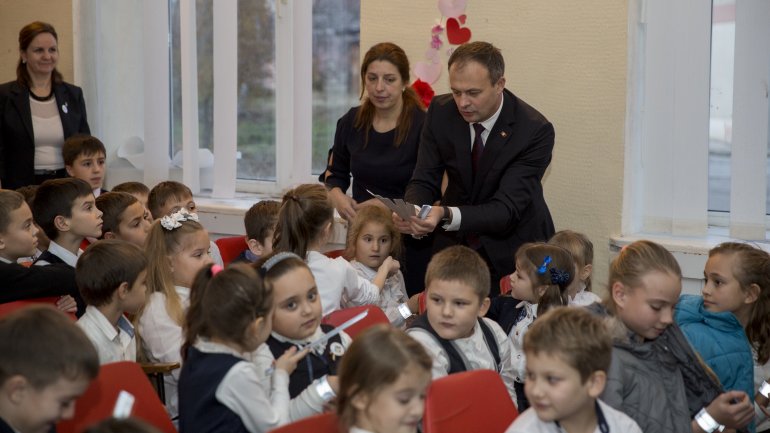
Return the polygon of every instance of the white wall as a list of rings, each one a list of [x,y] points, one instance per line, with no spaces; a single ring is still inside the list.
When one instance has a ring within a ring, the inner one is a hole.
[[[543,113],[555,125],[556,139],[553,161],[544,181],[546,197],[558,230],[567,228],[586,233],[595,245],[595,290],[600,293],[604,290],[602,282],[606,280],[609,257],[608,239],[611,235],[620,233],[624,171],[624,141],[626,102],[628,5],[623,1],[588,0],[577,2],[553,2],[534,0],[490,0],[486,1],[468,1],[466,26],[472,30],[472,40],[486,40],[500,47],[506,60],[507,87]],[[361,53],[376,42],[391,41],[403,47],[413,63],[422,60],[430,39],[430,29],[441,16],[435,1],[392,0],[388,2],[361,1]],[[438,86],[434,86],[439,94],[448,90],[445,68]]]

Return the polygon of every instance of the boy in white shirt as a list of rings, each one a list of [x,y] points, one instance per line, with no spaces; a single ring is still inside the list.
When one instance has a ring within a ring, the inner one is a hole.
[[[40,266],[58,263],[64,263],[74,268],[78,257],[82,252],[79,247],[86,237],[99,238],[102,234],[102,212],[96,207],[93,193],[89,184],[80,179],[74,178],[49,179],[38,187],[33,203],[32,210],[35,220],[51,241],[48,249],[40,255],[34,264]]]
[[[85,313],[77,322],[95,346],[99,356],[100,364],[122,361],[136,361],[136,342],[134,328],[123,313],[134,314],[145,304],[146,288],[147,260],[141,249],[137,246],[126,241],[116,240],[100,240],[88,247],[78,260],[76,270],[76,281],[82,296],[88,305]]]
[[[505,433],[546,433],[613,432],[642,433],[637,423],[625,414],[607,405],[597,398],[604,390],[612,357],[612,345],[609,332],[602,320],[582,308],[557,307],[540,316],[532,325],[524,337],[524,347],[527,362],[525,392],[531,407],[519,415]]]
[[[433,360],[432,375],[434,379],[458,372],[481,369],[490,369],[499,373],[512,399],[516,401],[514,387],[514,372],[511,360],[512,342],[496,322],[483,317],[489,308],[490,273],[487,265],[478,253],[465,246],[451,246],[434,255],[429,264],[426,273],[426,313],[415,320],[407,331],[409,335],[422,344]]]

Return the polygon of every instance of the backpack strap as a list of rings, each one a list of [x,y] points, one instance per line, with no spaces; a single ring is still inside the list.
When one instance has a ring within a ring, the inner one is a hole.
[[[462,372],[467,370],[464,360],[451,341],[441,338],[432,327],[427,319],[427,314],[422,314],[413,322],[410,328],[418,328],[423,330],[430,334],[442,347],[449,358],[450,366],[448,374]]]
[[[482,318],[478,318],[481,330],[485,341],[495,361],[495,364],[497,368],[497,373],[501,372],[502,368],[501,358],[499,353],[499,349],[493,330],[489,326]]]

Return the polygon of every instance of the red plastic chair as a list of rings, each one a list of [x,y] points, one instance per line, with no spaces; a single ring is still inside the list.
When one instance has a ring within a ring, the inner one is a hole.
[[[55,306],[60,297],[45,297],[43,298],[37,298],[22,300],[0,304],[0,317],[3,317],[13,312],[24,308],[30,305],[41,304],[49,304]],[[72,313],[64,313],[74,321],[77,320],[76,315]]]
[[[510,275],[505,275],[499,280],[500,295],[505,295],[511,292],[512,288],[511,286]]]
[[[227,265],[239,256],[242,252],[248,248],[246,241],[244,236],[234,236],[230,237],[225,237],[214,240],[219,250],[225,266]]]
[[[426,433],[463,433],[475,431],[489,433],[503,433],[517,417],[518,413],[512,400],[498,373],[491,370],[475,370],[453,374],[433,381],[428,390],[422,430]]]
[[[339,257],[341,257],[344,255],[345,249],[334,249],[336,250],[331,250],[324,253],[326,256],[332,259]]]
[[[359,306],[347,308],[335,311],[326,316],[322,321],[324,324],[328,324],[336,327],[360,313],[366,310],[370,311],[365,318],[345,329],[345,331],[351,338],[355,338],[359,333],[371,326],[382,323],[386,324],[390,323],[386,315],[378,306],[372,305]]]
[[[165,408],[139,364],[132,362],[126,361],[102,365],[99,374],[86,391],[76,402],[74,418],[57,423],[57,433],[80,433],[90,426],[112,416],[119,391],[124,390],[132,394],[135,398],[131,416],[143,420],[165,433],[177,433],[167,413]]]
[[[269,433],[337,433],[341,432],[336,414],[332,413],[326,413],[310,417],[291,423],[270,431]]]

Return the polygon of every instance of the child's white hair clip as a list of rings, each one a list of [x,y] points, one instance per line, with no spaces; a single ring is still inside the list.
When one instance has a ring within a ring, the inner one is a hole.
[[[183,208],[178,211],[166,216],[165,216],[160,219],[160,223],[163,228],[170,231],[175,229],[181,227],[181,223],[185,221],[193,221],[197,222],[199,221],[197,213],[191,213],[185,208]]]

